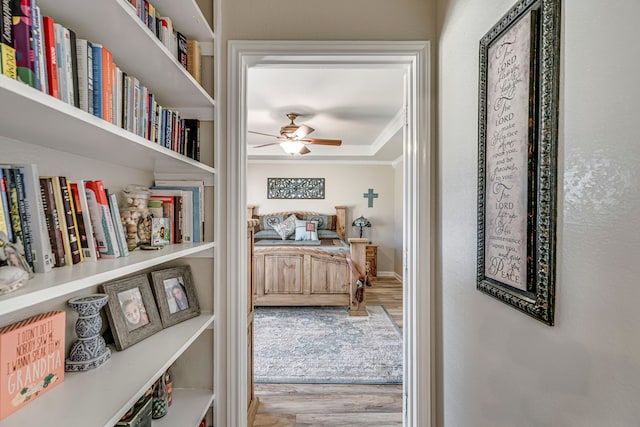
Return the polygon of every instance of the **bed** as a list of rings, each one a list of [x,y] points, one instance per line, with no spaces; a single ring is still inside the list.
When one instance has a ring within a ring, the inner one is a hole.
[[[248,206],[247,211],[248,218],[255,220],[252,269],[255,306],[350,306],[350,315],[367,315],[364,297],[364,284],[367,280],[364,276],[367,239],[353,238],[346,240],[345,233],[346,206],[335,206],[335,213],[329,214],[298,211],[258,214],[256,206]],[[300,230],[302,223],[315,222],[317,237],[312,234],[311,240],[294,240],[295,233],[286,238],[286,233],[282,231],[284,221],[293,222],[292,215],[297,221],[296,235]]]

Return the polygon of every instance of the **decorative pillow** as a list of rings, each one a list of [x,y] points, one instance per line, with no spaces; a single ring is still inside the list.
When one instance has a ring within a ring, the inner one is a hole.
[[[335,229],[335,224],[332,228],[332,216],[328,215],[305,215],[304,220],[312,221],[316,221],[318,224],[318,230],[328,230]]]
[[[264,230],[268,230],[272,229],[274,224],[281,223],[285,219],[283,215],[263,215],[265,216],[261,216],[261,229]]]
[[[316,221],[296,220],[295,223],[295,240],[318,240],[317,227],[318,225]]]
[[[296,231],[296,222],[297,220],[295,215],[292,215],[283,221],[272,225],[273,230],[275,230],[281,238],[283,240],[285,240],[292,234]]]

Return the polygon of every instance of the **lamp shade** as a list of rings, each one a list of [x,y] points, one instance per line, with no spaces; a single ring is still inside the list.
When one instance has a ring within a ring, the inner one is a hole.
[[[353,221],[352,226],[359,227],[371,227],[371,225],[370,221],[366,218],[362,216],[360,216]]]
[[[360,236],[358,237],[362,238],[363,232],[363,228],[365,227],[370,228],[371,226],[371,222],[366,218],[362,216],[361,216],[357,218],[352,222],[352,226],[357,227],[359,227],[360,231]]]

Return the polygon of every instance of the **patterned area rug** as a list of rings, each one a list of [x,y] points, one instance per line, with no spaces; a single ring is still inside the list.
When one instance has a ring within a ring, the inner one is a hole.
[[[368,306],[369,317],[349,317],[347,307],[256,307],[254,318],[254,382],[264,383],[379,384],[400,384],[402,380],[402,337],[399,329],[382,306]]]

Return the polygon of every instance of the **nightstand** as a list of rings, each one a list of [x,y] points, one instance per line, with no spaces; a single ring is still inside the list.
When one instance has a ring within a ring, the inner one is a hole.
[[[369,278],[374,280],[377,276],[377,245],[370,244],[366,246],[366,270]]]

